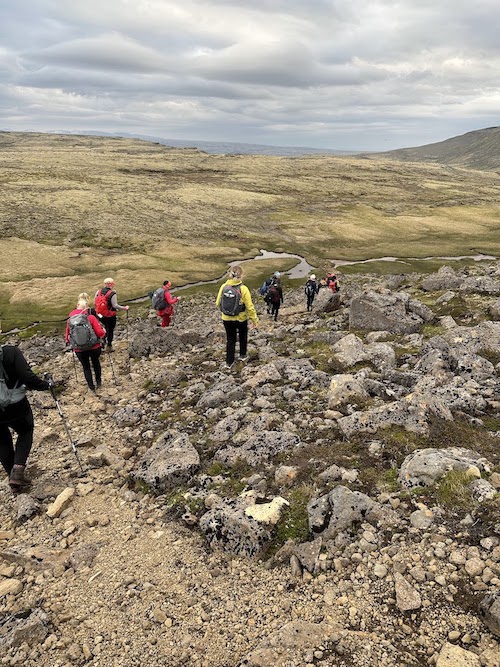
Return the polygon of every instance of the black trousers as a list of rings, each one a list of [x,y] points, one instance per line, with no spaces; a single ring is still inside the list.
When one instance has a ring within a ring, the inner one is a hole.
[[[306,294],[307,300],[307,310],[311,310],[313,305],[313,302],[315,297],[315,293],[311,293],[313,294]]]
[[[226,347],[226,362],[229,366],[234,362],[237,337],[239,337],[239,344],[240,356],[246,356],[247,351],[248,333],[248,319],[242,322],[238,321],[232,321],[222,320],[226,331],[227,338]]]
[[[31,407],[27,399],[6,408],[3,415],[0,411],[0,462],[9,476],[14,464],[19,465],[26,465],[27,460],[32,447],[33,440],[34,422]],[[15,447],[13,441],[11,429],[17,434],[17,439]]]
[[[75,353],[82,365],[86,381],[90,389],[95,389],[91,368],[91,361],[93,366],[95,377],[95,381],[97,385],[101,385],[101,367],[100,360],[101,348],[87,351],[79,351]]]
[[[271,302],[272,309],[271,310],[271,317],[273,317],[273,315],[276,322],[278,316],[279,310],[281,303],[280,301],[276,302]]]
[[[108,346],[111,346],[113,341],[114,336],[114,332],[116,325],[117,319],[116,315],[112,317],[101,317],[101,321],[106,331],[106,342]]]

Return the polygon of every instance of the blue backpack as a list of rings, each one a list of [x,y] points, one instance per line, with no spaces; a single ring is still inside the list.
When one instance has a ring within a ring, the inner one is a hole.
[[[267,278],[259,289],[259,293],[264,297],[267,293],[270,287],[272,282],[271,278]]]

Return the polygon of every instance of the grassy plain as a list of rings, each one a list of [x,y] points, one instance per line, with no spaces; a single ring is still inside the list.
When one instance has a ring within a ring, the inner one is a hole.
[[[80,291],[94,292],[108,274],[116,278],[120,300],[144,294],[167,277],[176,285],[216,278],[223,273],[228,261],[254,257],[262,249],[302,254],[313,266],[324,267],[333,259],[360,259],[388,256],[413,257],[466,255],[481,252],[500,256],[500,182],[498,174],[430,164],[406,163],[349,157],[311,156],[292,158],[246,155],[209,155],[194,149],[177,149],[143,141],[116,138],[12,133],[0,133],[0,315],[3,330],[39,319],[64,317]],[[256,285],[271,268],[288,269],[291,260],[247,264],[246,274]],[[375,267],[368,263],[363,270],[372,271]]]

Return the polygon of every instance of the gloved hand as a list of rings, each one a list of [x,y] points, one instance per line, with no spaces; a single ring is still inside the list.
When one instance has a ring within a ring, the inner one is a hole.
[[[43,376],[45,381],[48,383],[50,389],[51,388],[55,386],[55,384],[54,380],[51,374],[47,372],[45,372]]]

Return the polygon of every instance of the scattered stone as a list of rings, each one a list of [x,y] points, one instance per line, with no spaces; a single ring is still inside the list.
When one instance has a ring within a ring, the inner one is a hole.
[[[53,503],[48,507],[47,511],[47,515],[51,518],[55,518],[59,517],[64,510],[70,505],[75,494],[75,489],[72,487],[67,487],[58,495]]]
[[[23,589],[23,584],[21,580],[15,579],[5,579],[0,582],[0,598],[10,594],[18,595]]]
[[[420,595],[406,580],[401,573],[396,572],[394,576],[396,599],[396,603],[399,610],[403,612],[419,609],[422,605],[422,601]]]

